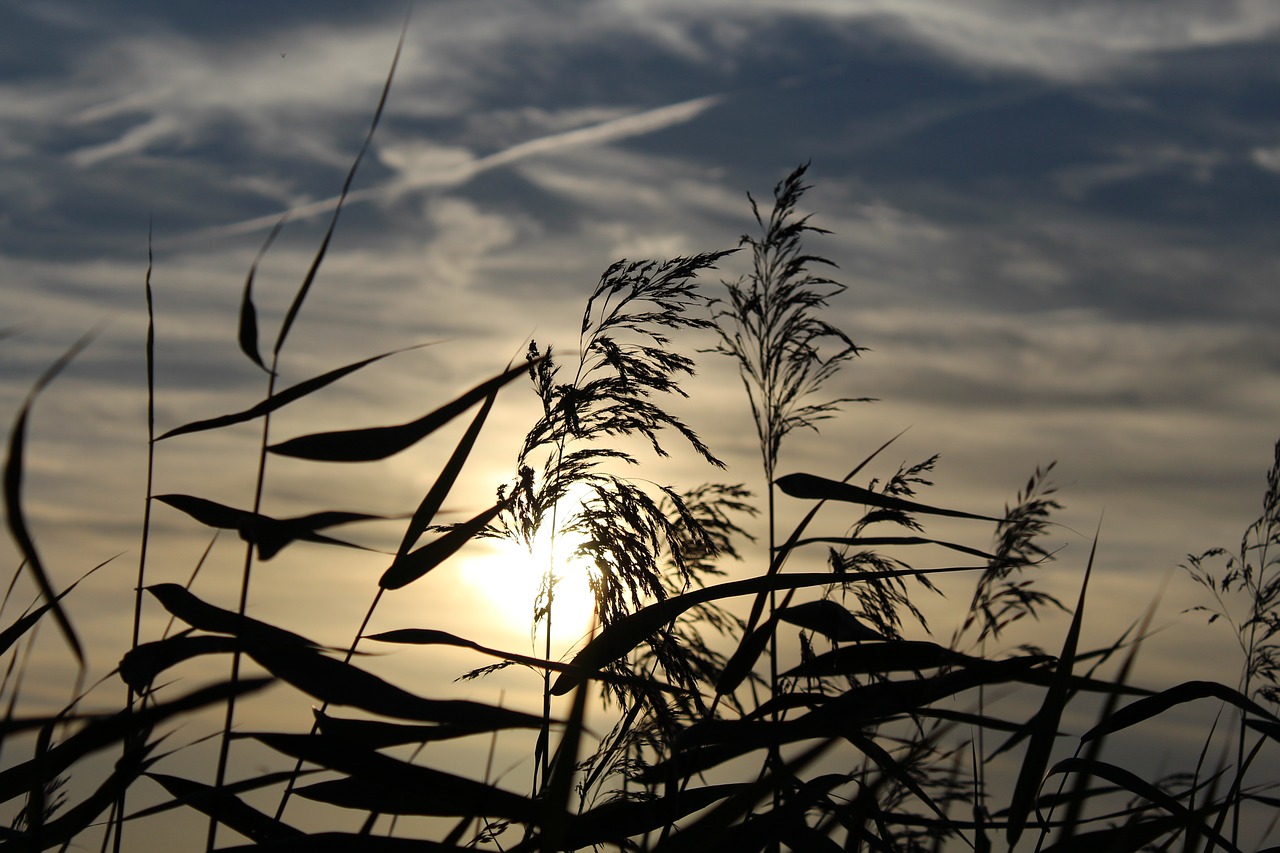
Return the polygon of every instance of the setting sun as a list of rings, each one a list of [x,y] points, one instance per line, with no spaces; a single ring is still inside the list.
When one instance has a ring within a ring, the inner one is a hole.
[[[550,566],[555,580],[552,613],[552,644],[557,653],[563,653],[584,639],[590,630],[594,611],[594,596],[590,585],[591,569],[588,559],[572,556],[579,543],[564,533],[552,539],[549,524],[538,535],[531,550],[508,540],[490,540],[491,549],[488,555],[478,556],[467,563],[463,573],[467,583],[490,601],[504,623],[503,628],[533,633],[534,613],[539,591]],[[541,637],[544,629],[540,623],[536,634]]]

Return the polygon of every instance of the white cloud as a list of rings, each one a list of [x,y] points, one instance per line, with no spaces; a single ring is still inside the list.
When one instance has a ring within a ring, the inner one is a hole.
[[[649,133],[691,120],[720,101],[720,96],[710,95],[656,108],[635,112],[592,125],[538,137],[481,157],[475,157],[462,147],[433,145],[429,143],[393,143],[381,156],[382,161],[399,172],[398,178],[380,186],[355,191],[347,195],[345,203],[349,204],[381,198],[393,199],[414,191],[459,185],[484,172],[536,156],[576,148],[602,145]],[[181,242],[250,233],[271,228],[282,214],[277,213],[207,229],[183,236],[171,242]],[[294,218],[308,218],[334,210],[340,196],[333,197],[299,206],[286,211]]]
[[[1068,81],[1102,77],[1132,67],[1135,61],[1162,52],[1245,43],[1275,37],[1280,31],[1280,6],[1268,0],[1135,0],[1118,4],[1112,0],[1079,0],[1066,4],[1045,0],[872,0],[709,0],[693,5],[674,0],[617,0],[616,4],[638,17],[643,13],[653,19],[716,20],[767,21],[767,16],[782,15],[828,21],[878,24],[972,66],[1025,73]]]
[[[1280,146],[1269,148],[1259,147],[1251,150],[1251,159],[1254,164],[1263,170],[1278,174],[1280,174]]]
[[[1152,148],[1122,148],[1116,151],[1110,160],[1102,163],[1070,167],[1060,170],[1054,175],[1054,179],[1064,194],[1072,198],[1084,198],[1097,189],[1113,184],[1164,172],[1179,172],[1202,184],[1210,182],[1216,171],[1227,163],[1229,158],[1224,152],[1212,150],[1188,150],[1171,144]]]

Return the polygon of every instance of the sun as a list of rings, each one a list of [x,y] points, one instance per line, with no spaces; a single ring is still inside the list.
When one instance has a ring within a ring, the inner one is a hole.
[[[501,629],[532,635],[535,604],[549,571],[554,579],[551,618],[552,648],[564,651],[584,641],[591,629],[595,610],[595,598],[591,587],[592,567],[588,560],[573,555],[579,543],[572,535],[563,533],[553,538],[549,523],[540,530],[531,549],[507,540],[490,540],[490,553],[468,561],[464,571],[465,580],[486,599],[502,622]],[[544,637],[544,625],[538,624],[536,633],[539,638]]]

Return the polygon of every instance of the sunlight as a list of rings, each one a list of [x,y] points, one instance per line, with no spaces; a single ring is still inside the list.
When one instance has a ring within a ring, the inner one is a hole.
[[[532,552],[520,545],[506,540],[490,540],[491,554],[468,561],[464,570],[465,580],[490,602],[504,624],[502,628],[531,633],[536,598],[549,566],[554,563],[555,584],[552,617],[552,646],[560,654],[583,640],[590,631],[594,609],[594,596],[590,586],[591,566],[587,559],[570,557],[578,542],[562,533],[553,544],[548,524],[537,536]],[[544,633],[540,625],[537,634],[540,639]],[[541,652],[541,638],[537,644]]]

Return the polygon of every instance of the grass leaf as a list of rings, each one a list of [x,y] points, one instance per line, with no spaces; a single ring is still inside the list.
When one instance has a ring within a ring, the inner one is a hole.
[[[1007,836],[1011,848],[1015,845],[1023,832],[1037,796],[1057,735],[1062,713],[1067,702],[1070,683],[1082,622],[1088,583],[1092,570],[1098,539],[1095,535],[1083,578],[1078,602],[1066,636],[1053,679],[1047,690],[1040,710],[1030,728],[1029,741],[1010,802]]]
[[[379,586],[384,589],[399,589],[418,579],[444,562],[489,525],[510,503],[510,499],[501,501],[471,519],[452,528],[433,541],[409,553],[397,556],[379,579]]]
[[[401,54],[407,29],[407,19],[402,30],[382,92],[364,141],[347,174],[331,218],[317,253],[284,318],[274,346],[274,353],[278,356],[315,279],[317,272],[322,264],[333,236],[344,203],[359,167],[370,145],[383,113]]]
[[[930,506],[883,494],[850,484],[809,474],[798,473],[779,477],[775,482],[779,489],[791,497],[814,500],[831,500],[862,504],[909,513],[920,513],[959,518],[999,522],[1003,519]]]
[[[401,544],[397,550],[397,559],[407,554],[438,513],[461,471],[496,400],[497,393],[497,388],[487,397],[440,473],[420,503],[405,531]]]
[[[38,588],[46,600],[63,635],[82,669],[86,664],[82,646],[52,586],[28,529],[21,504],[26,429],[31,409],[36,398],[75,357],[86,348],[96,335],[96,331],[92,331],[79,339],[56,361],[39,378],[29,393],[12,428],[4,470],[3,483],[6,523]]]
[[[373,461],[386,458],[406,449],[441,427],[476,403],[488,397],[506,384],[527,373],[528,365],[520,365],[478,385],[449,403],[414,421],[396,426],[367,428],[305,435],[271,446],[268,450],[279,455],[318,461],[343,462]]]
[[[1081,741],[1086,742],[1137,724],[1160,714],[1178,705],[1204,698],[1214,698],[1270,721],[1274,724],[1280,724],[1280,719],[1234,689],[1218,683],[1202,681],[1190,681],[1162,691],[1154,695],[1139,700],[1114,712],[1106,719],[1081,736]]]
[[[253,284],[259,264],[283,227],[286,217],[281,217],[269,234],[254,259],[247,275],[243,291],[239,316],[238,341],[242,352],[264,371],[268,370],[259,352],[257,315],[252,296]]]
[[[406,762],[327,737],[258,733],[250,736],[278,752],[345,774],[348,778],[321,783],[297,790],[304,797],[349,808],[399,814],[450,815],[483,815],[529,820],[535,815],[536,805],[526,797],[457,775]]]
[[[154,498],[186,514],[206,526],[237,531],[244,541],[254,544],[261,559],[269,560],[290,544],[300,540],[364,550],[372,550],[361,546],[319,534],[318,530],[359,521],[386,520],[386,516],[343,511],[325,511],[295,518],[277,519],[261,514],[229,507],[210,500],[184,494],[164,494]]]
[[[173,798],[193,807],[204,814],[214,816],[223,824],[256,842],[263,842],[275,839],[297,839],[304,836],[303,832],[271,817],[250,806],[228,790],[229,786],[220,789],[179,777],[165,774],[149,773],[148,777],[160,784]]]
[[[405,352],[425,347],[431,344],[420,344],[379,354],[332,370],[275,393],[265,400],[244,411],[194,422],[172,429],[158,437],[157,441],[181,435],[211,430],[251,421],[270,414],[333,383],[338,380],[382,359]]]

